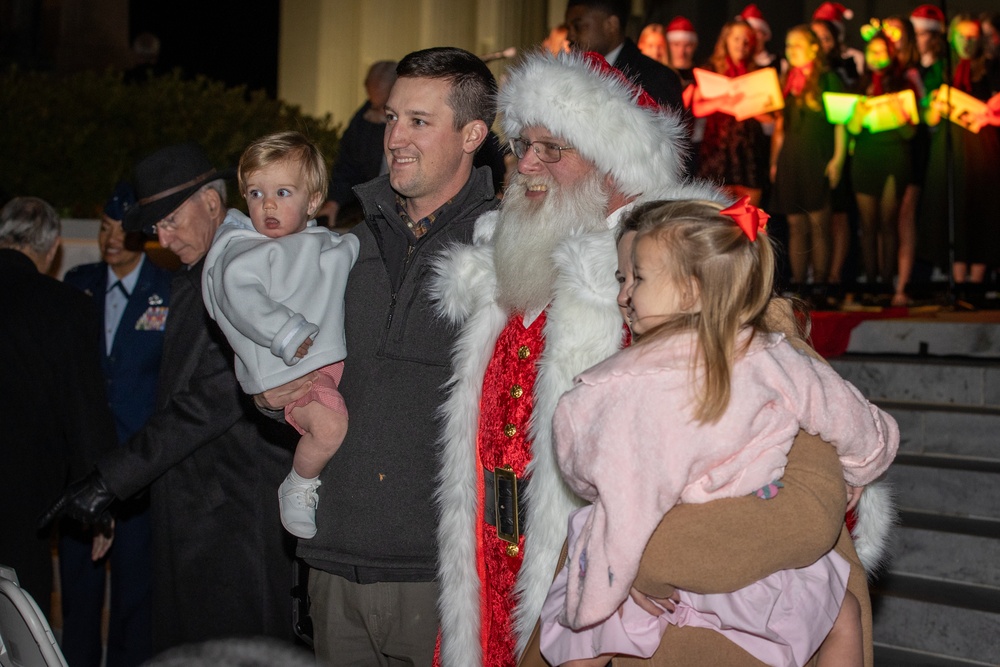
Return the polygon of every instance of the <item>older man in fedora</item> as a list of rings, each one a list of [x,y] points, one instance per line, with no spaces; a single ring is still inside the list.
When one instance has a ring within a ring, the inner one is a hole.
[[[291,466],[295,432],[260,415],[240,389],[232,368],[233,352],[205,312],[200,291],[203,260],[226,213],[225,172],[218,172],[197,144],[185,144],[162,149],[139,162],[135,171],[136,206],[125,213],[124,230],[156,233],[162,246],[174,252],[185,266],[174,276],[155,412],[145,426],[118,449],[101,458],[90,475],[74,484],[50,511],[50,517],[62,512],[87,524],[114,504],[149,489],[151,503],[153,567],[153,642],[156,652],[180,644],[222,637],[260,635],[292,639],[290,584],[292,575],[292,543],[280,524],[274,492]]]

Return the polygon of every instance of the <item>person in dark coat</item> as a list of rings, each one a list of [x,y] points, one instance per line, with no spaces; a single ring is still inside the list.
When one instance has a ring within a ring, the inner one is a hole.
[[[361,216],[360,205],[351,188],[388,172],[383,152],[383,138],[386,122],[384,107],[396,78],[396,61],[387,61],[374,62],[369,69],[364,82],[367,98],[365,102],[354,114],[340,140],[338,153],[331,172],[327,200],[318,212],[317,217],[326,216],[328,227],[337,226],[338,219],[342,224],[357,222]]]
[[[169,312],[171,272],[152,263],[143,252],[141,234],[125,234],[121,221],[126,210],[136,203],[131,186],[124,182],[119,184],[101,212],[98,245],[103,261],[74,267],[67,272],[63,282],[90,296],[104,325],[104,335],[99,344],[101,364],[119,444],[124,443],[144,426],[154,411],[165,327]],[[131,667],[152,658],[151,631],[151,532],[148,494],[142,493],[120,504],[116,511],[114,543],[107,559],[93,560],[89,534],[81,534],[67,519],[60,528],[59,557],[63,627],[61,646],[68,662],[75,667],[99,667],[102,656],[101,625],[105,598],[106,566],[110,560],[111,589],[106,663],[108,667]]]
[[[659,104],[673,109],[680,113],[684,112],[682,97],[683,90],[680,78],[674,70],[644,55],[633,41],[625,35],[631,4],[622,0],[568,0],[566,12],[567,35],[572,51],[591,51],[601,54],[612,65],[623,72],[629,79],[638,84]]]
[[[139,162],[134,175],[138,205],[125,213],[124,230],[155,232],[161,245],[175,253],[185,266],[173,278],[155,412],[143,428],[118,449],[103,456],[89,476],[75,483],[49,512],[86,520],[118,499],[127,499],[148,488],[151,502],[153,569],[153,651],[219,637],[258,635],[292,639],[292,543],[280,524],[275,492],[291,466],[296,433],[291,428],[263,418],[240,389],[232,367],[234,354],[204,309],[201,291],[203,260],[226,211],[225,174],[217,172],[198,145],[184,144],[161,149]]]
[[[61,223],[51,205],[34,197],[17,197],[5,205],[0,213],[0,360],[4,381],[0,383],[0,420],[4,430],[0,471],[0,506],[5,514],[0,526],[0,564],[14,568],[21,584],[48,616],[53,588],[53,567],[50,533],[38,531],[38,519],[49,504],[58,497],[69,480],[84,474],[102,452],[114,446],[115,434],[105,395],[98,355],[99,323],[92,302],[80,292],[46,275],[59,249]]]

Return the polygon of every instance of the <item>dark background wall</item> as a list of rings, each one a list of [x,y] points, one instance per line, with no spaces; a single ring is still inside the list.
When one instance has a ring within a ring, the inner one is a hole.
[[[157,34],[161,43],[161,64],[179,67],[187,73],[199,73],[232,85],[246,84],[251,90],[266,89],[272,98],[276,96],[280,0],[245,0],[235,3],[206,0],[130,0],[129,7],[131,38],[144,30]]]
[[[231,85],[246,85],[252,90],[265,89],[272,97],[276,96],[281,2],[298,0],[244,0],[238,3],[213,0],[0,0],[0,67],[16,62],[19,66],[71,72],[84,69],[127,68],[135,60],[129,46],[136,35],[146,30],[161,39],[160,69],[180,68],[188,75],[203,74]],[[723,23],[738,14],[747,3],[733,0],[645,0],[643,16],[633,21],[630,32],[635,36],[643,25],[650,22],[668,23],[676,14],[689,17],[701,37],[695,61],[701,63],[707,59]],[[774,32],[768,50],[781,54],[785,34],[790,27],[808,21],[821,0],[758,0],[757,4]],[[847,41],[850,46],[862,47],[859,29],[872,16],[906,15],[921,2],[914,0],[847,0],[855,15],[847,24]],[[947,3],[947,13],[1000,11],[1000,0],[961,0]],[[547,34],[547,27],[539,27],[539,34]]]
[[[159,37],[161,48],[158,69],[169,70],[179,66],[187,76],[202,74],[230,85],[247,85],[251,90],[265,89],[272,97],[276,96],[280,0],[243,0],[237,3],[212,0],[0,0],[0,67],[14,63],[23,68],[68,72],[83,70],[126,69],[135,62],[130,45],[137,34],[147,31]]]

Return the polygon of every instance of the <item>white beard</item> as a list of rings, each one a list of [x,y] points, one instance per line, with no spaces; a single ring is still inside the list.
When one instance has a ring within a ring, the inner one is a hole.
[[[494,260],[497,279],[499,304],[510,311],[523,313],[543,310],[551,300],[556,271],[552,256],[559,243],[575,234],[605,230],[607,226],[605,213],[609,198],[600,175],[592,173],[569,189],[561,189],[552,179],[535,176],[528,177],[518,172],[511,180],[504,197],[494,237]],[[525,194],[529,184],[547,184],[548,192],[541,202],[531,201]]]

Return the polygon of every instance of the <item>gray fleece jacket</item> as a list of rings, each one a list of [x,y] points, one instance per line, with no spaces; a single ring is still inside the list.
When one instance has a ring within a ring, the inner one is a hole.
[[[217,232],[207,256],[202,279],[203,296],[209,315],[216,320],[236,354],[235,373],[245,393],[255,394],[283,384],[319,368],[344,359],[347,355],[344,327],[344,296],[348,275],[358,257],[359,243],[355,236],[340,236],[313,222],[302,232],[275,239],[264,236],[254,229],[249,218],[237,209],[231,209]],[[313,343],[306,356],[297,361],[294,356],[299,346],[311,337]]]

